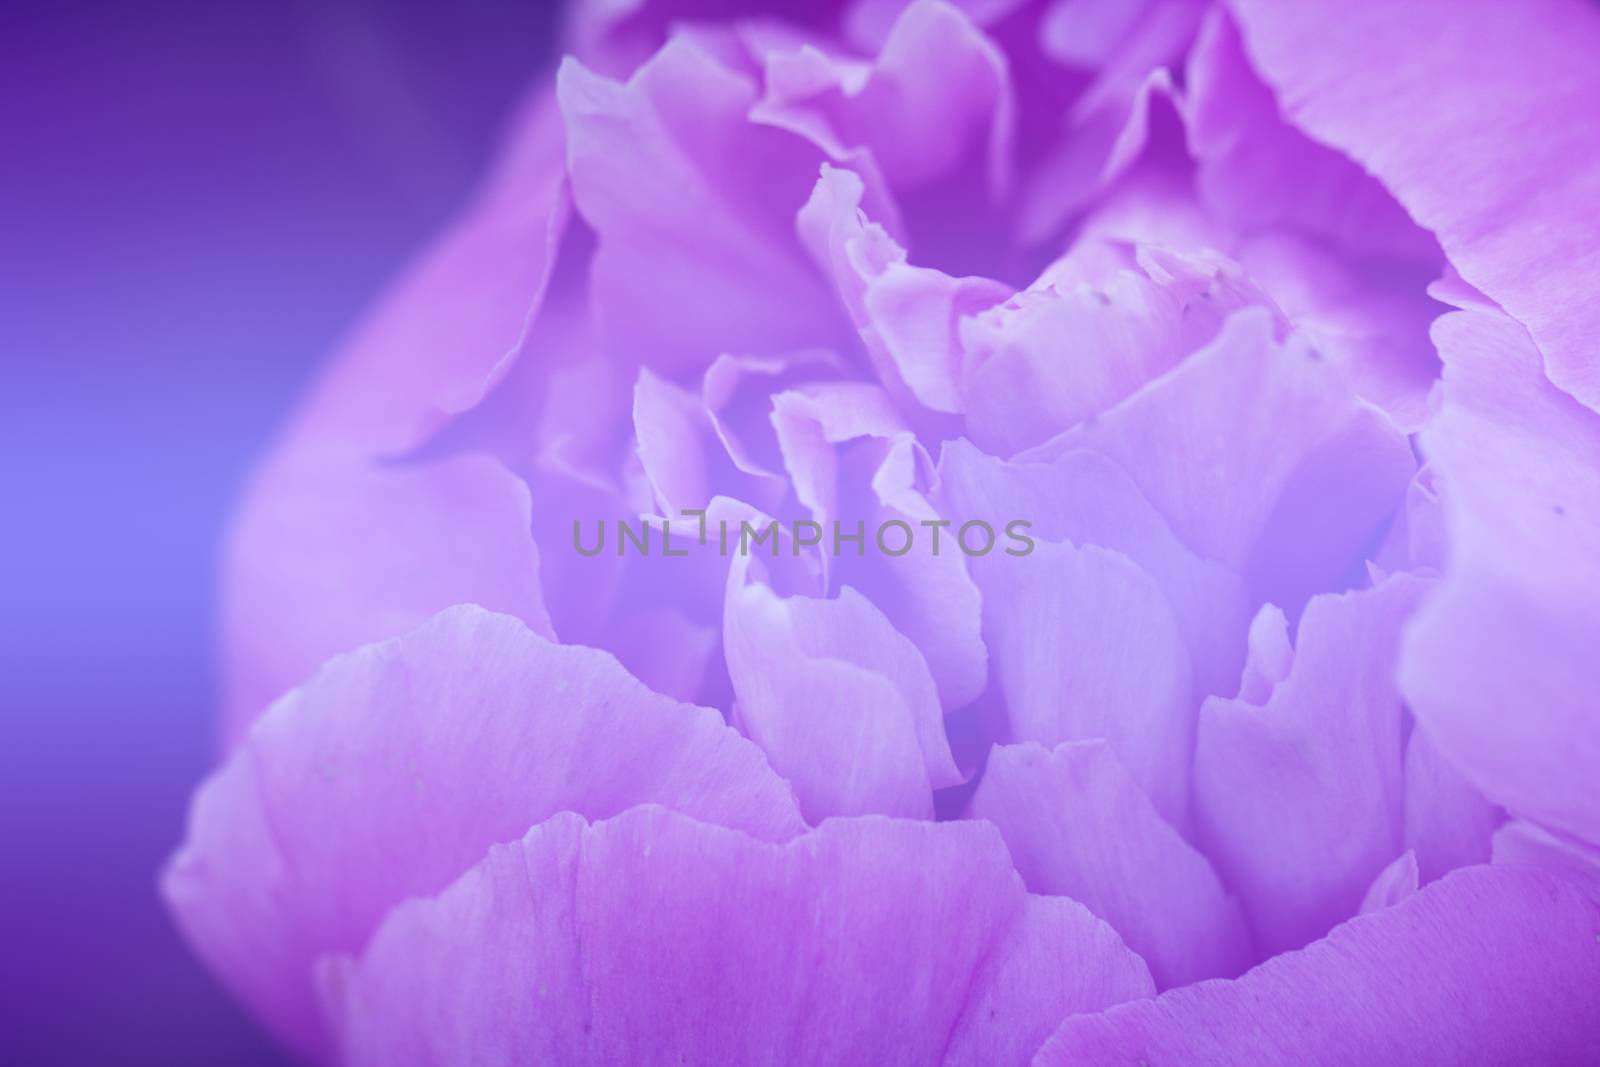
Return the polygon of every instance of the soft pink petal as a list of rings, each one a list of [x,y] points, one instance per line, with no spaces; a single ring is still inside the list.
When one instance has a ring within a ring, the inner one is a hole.
[[[1528,327],[1542,352],[1550,380],[1591,406],[1600,405],[1600,362],[1592,354],[1600,332],[1600,214],[1600,63],[1600,11],[1580,0],[1529,0],[1511,5],[1493,0],[1420,0],[1399,4],[1359,4],[1329,1],[1232,0],[1251,58],[1273,88],[1288,119],[1318,140],[1341,149],[1381,180],[1419,223],[1434,231],[1460,275]]]
[[[1437,259],[1439,250],[1430,235],[1418,228],[1387,190],[1347,157],[1312,140],[1283,120],[1270,90],[1262,84],[1244,54],[1234,22],[1219,7],[1210,10],[1188,58],[1186,112],[1189,149],[1198,162],[1196,181],[1201,199],[1216,216],[1244,232],[1280,226],[1341,244],[1352,251]]]
[[[1079,450],[1039,463],[1006,462],[983,454],[963,439],[946,442],[940,455],[937,506],[956,528],[968,520],[985,520],[998,527],[1017,519],[1030,523],[1029,537],[1098,545],[1124,554],[1155,579],[1172,610],[1192,660],[1199,694],[1234,693],[1243,657],[1242,638],[1249,617],[1243,581],[1218,564],[1201,559],[1182,544],[1121,467],[1097,453]]]
[[[1415,852],[1409,849],[1378,873],[1367,891],[1358,910],[1358,914],[1365,914],[1391,907],[1415,894],[1419,888],[1419,875],[1418,862]]]
[[[236,738],[269,705],[330,657],[407,631],[446,607],[467,601],[516,616],[547,637],[552,631],[540,590],[540,558],[531,533],[531,504],[527,486],[495,460],[470,453],[435,461],[399,465],[293,449],[272,462],[259,477],[236,521],[225,559],[227,583],[223,617],[223,645],[228,683],[226,723],[228,738]]]
[[[938,694],[921,654],[872,603],[847,586],[833,599],[777,596],[766,584],[741,579],[745,568],[735,562],[724,619],[724,645],[737,703],[738,724],[766,753],[774,769],[793,784],[806,817],[813,823],[828,816],[876,813],[928,818],[933,814],[932,791],[961,781],[944,734]]]
[[[985,145],[992,191],[1001,194],[1009,180],[1013,104],[1006,60],[1000,50],[959,9],[941,0],[915,0],[897,17],[876,59],[870,62],[836,59],[809,45],[765,55],[764,95],[752,111],[753,118],[805,135],[823,147],[836,162],[847,162],[850,148],[867,149],[896,189],[912,189],[948,173],[976,140]]]
[[[517,839],[531,825],[563,809],[601,818],[640,802],[657,802],[770,839],[783,840],[803,827],[788,787],[771,772],[761,754],[710,710],[684,705],[647,691],[604,652],[551,643],[511,618],[464,606],[449,610],[406,636],[335,659],[304,686],[274,705],[195,798],[187,840],[164,876],[164,894],[195,948],[275,1031],[302,1050],[316,1049],[321,1038],[310,985],[310,963],[326,951],[358,951],[389,907],[410,896],[437,892],[480,857],[489,844]]]
[[[1188,779],[1196,701],[1189,656],[1170,606],[1151,577],[1124,554],[1097,547],[1039,541],[1029,555],[1015,558],[1001,554],[971,560],[983,595],[984,635],[991,652],[995,677],[1005,698],[1011,739],[1053,746],[1065,741],[1104,738],[1166,820],[1181,828],[1187,825]]]
[[[1504,820],[1504,814],[1473,787],[1433,744],[1423,726],[1413,728],[1405,753],[1404,841],[1416,859],[1421,879],[1428,883],[1455,868],[1489,861],[1491,836]]]
[[[1397,905],[1350,921],[1306,949],[1275,957],[1236,981],[1201,983],[1095,1015],[1070,1018],[1034,1060],[1041,1067],[1152,1064],[1234,1067],[1291,1063],[1332,1067],[1354,1064],[1579,1064],[1589,1060],[1600,1039],[1600,912],[1572,888],[1543,874],[1479,866],[1454,873]]]
[[[1271,953],[1300,947],[1355,912],[1372,878],[1400,852],[1402,812],[1402,706],[1393,678],[1400,627],[1423,591],[1420,581],[1398,576],[1378,588],[1312,599],[1300,623],[1292,666],[1264,704],[1210,698],[1201,710],[1194,763],[1194,801],[1202,842],[1228,884],[1241,896],[1262,950]]]
[[[1021,458],[1047,458],[1078,447],[1099,451],[1120,463],[1191,549],[1246,576],[1258,600],[1275,602],[1294,613],[1310,593],[1341,587],[1400,503],[1415,466],[1408,442],[1385,415],[1353,396],[1343,374],[1299,337],[1276,341],[1272,316],[1266,309],[1247,308],[1232,315],[1215,341],[1090,425],[1068,432]]]
[[[983,778],[969,805],[968,816],[992,821],[999,828],[1020,874],[1032,892],[1071,897],[1111,924],[1149,965],[1159,988],[1168,988],[1211,977],[1232,977],[1244,971],[1253,958],[1249,934],[1237,903],[1228,895],[1208,861],[1164,821],[1104,741],[1062,743],[1051,752],[1032,744],[1000,747],[991,752]]]
[[[836,820],[781,847],[648,807],[586,828],[567,815],[534,829],[520,842],[500,847],[435,900],[411,902],[394,911],[362,959],[330,967],[326,986],[348,1063],[397,1065],[431,1063],[1024,1063],[1064,1015],[1101,1008],[1150,993],[1149,973],[1108,927],[1070,900],[1027,896],[994,829],[979,823],[932,824],[871,818]]]
[[[568,168],[578,208],[600,239],[590,278],[596,316],[607,347],[670,372],[702,368],[723,352],[773,353],[837,339],[840,325],[827,295],[795,244],[791,223],[815,182],[820,154],[792,134],[749,123],[745,116],[757,92],[748,76],[721,63],[684,36],[672,39],[624,85],[592,73],[570,57],[560,68],[558,94],[567,127]]]
[[[1408,702],[1439,751],[1489,799],[1527,818],[1600,845],[1600,717],[1595,714],[1600,679],[1600,490],[1600,416],[1551,386],[1541,373],[1538,353],[1519,326],[1499,314],[1464,311],[1442,317],[1434,333],[1446,366],[1443,411],[1421,438],[1444,505],[1447,541],[1445,577],[1408,633],[1401,679]]]

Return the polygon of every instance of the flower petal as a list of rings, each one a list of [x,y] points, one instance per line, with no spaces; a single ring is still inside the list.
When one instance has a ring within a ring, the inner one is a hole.
[[[1358,914],[1366,914],[1390,907],[1415,894],[1419,888],[1419,873],[1417,857],[1414,851],[1408,849],[1379,873],[1364,896]]]
[[[1229,317],[1217,339],[1170,372],[1090,424],[1068,432],[1019,458],[1044,459],[1078,447],[1097,450],[1120,463],[1191,549],[1246,576],[1257,601],[1270,601],[1294,615],[1311,593],[1340,587],[1400,503],[1416,465],[1408,443],[1385,415],[1352,395],[1342,373],[1297,337],[1278,343],[1269,311],[1247,307]]]
[[[1249,618],[1243,581],[1222,566],[1200,558],[1183,545],[1122,469],[1099,453],[1083,450],[1066,452],[1044,463],[1007,462],[981,453],[963,438],[945,442],[940,457],[935,505],[958,528],[968,520],[985,520],[999,525],[1019,520],[1031,524],[1031,536],[1048,540],[1096,545],[1122,553],[1155,579],[1170,606],[1192,658],[1199,694],[1208,695],[1234,691],[1243,659],[1242,636]]]
[[[1006,58],[960,9],[942,0],[914,0],[898,15],[877,57],[870,64],[834,58],[810,45],[768,53],[764,58],[764,96],[752,109],[752,118],[809,137],[836,162],[847,162],[850,149],[866,148],[895,189],[913,189],[949,173],[977,138],[985,139],[991,192],[1001,194],[1008,185],[1014,108]]]
[[[1233,0],[1249,54],[1277,95],[1286,118],[1323,143],[1343,150],[1382,181],[1420,224],[1434,231],[1459,274],[1527,327],[1543,354],[1549,379],[1593,408],[1600,405],[1600,363],[1592,354],[1600,333],[1600,214],[1600,78],[1600,12],[1578,0],[1529,0],[1511,5],[1489,0],[1422,0],[1400,4],[1351,4],[1336,0],[1286,4],[1271,0]]]
[[[1406,746],[1405,768],[1404,837],[1408,849],[1414,853],[1421,880],[1429,882],[1458,867],[1490,861],[1491,838],[1504,819],[1503,813],[1480,794],[1438,750],[1422,727],[1414,727]]]
[[[1408,702],[1439,751],[1491,800],[1527,818],[1600,845],[1600,719],[1594,712],[1600,685],[1600,552],[1600,416],[1551,386],[1540,371],[1539,356],[1520,327],[1501,314],[1461,310],[1440,318],[1433,333],[1446,365],[1442,412],[1421,438],[1444,505],[1448,545],[1445,577],[1409,631],[1400,679]]]
[[[309,965],[323,952],[358,950],[389,908],[409,896],[436,892],[478,859],[489,844],[516,839],[528,826],[564,809],[600,818],[641,802],[659,802],[766,838],[784,840],[803,827],[788,787],[772,774],[758,750],[725,726],[715,712],[678,703],[647,691],[604,652],[550,643],[511,618],[464,606],[443,613],[409,635],[335,659],[303,687],[274,705],[194,799],[188,839],[165,871],[164,895],[196,949],[282,1037],[308,1052],[320,1043]]]
[[[1220,7],[1210,9],[1188,58],[1186,112],[1190,151],[1198,161],[1196,183],[1201,198],[1216,217],[1245,232],[1280,226],[1334,241],[1357,253],[1378,253],[1438,260],[1438,248],[1430,235],[1415,224],[1384,187],[1343,154],[1316,142],[1283,120],[1270,90],[1260,81],[1245,55],[1233,22]]]
[[[1032,892],[1071,897],[1111,924],[1148,963],[1159,989],[1182,985],[1205,978],[1236,976],[1252,962],[1250,936],[1237,902],[1227,894],[1209,862],[1164,821],[1103,740],[1064,743],[1050,752],[1033,743],[994,749],[967,813],[998,826],[1020,874]]]
[[[474,407],[507,372],[546,293],[571,208],[562,164],[563,129],[554,101],[547,91],[529,101],[502,153],[495,175],[460,221],[418,259],[358,330],[313,391],[295,424],[290,445],[340,446],[370,457],[403,454],[424,442],[450,418]]]
[[[858,330],[879,377],[892,397],[938,412],[950,413],[962,411],[960,318],[996,304],[1011,294],[1009,288],[982,277],[955,278],[935,269],[910,265],[905,250],[862,209],[866,186],[855,172],[825,165],[811,197],[798,214],[796,224],[801,239],[823,271],[832,278],[841,303]]]
[[[823,564],[835,589],[844,582],[856,586],[919,648],[933,674],[943,707],[951,711],[977,698],[987,678],[987,655],[981,639],[979,594],[960,553],[947,546],[940,552],[932,537],[924,544],[919,528],[940,519],[916,483],[927,458],[911,433],[904,427],[885,390],[858,383],[836,382],[795,389],[775,397],[773,418],[787,470],[799,498],[824,527]],[[897,555],[885,534],[893,522],[915,541]]]
[[[291,449],[261,473],[236,523],[227,553],[223,635],[228,684],[226,726],[231,741],[273,702],[330,657],[405,632],[452,604],[472,602],[516,616],[547,637],[552,633],[539,582],[540,559],[532,534],[529,489],[498,462],[484,455],[464,454],[425,463],[395,465]]]
[[[406,903],[391,915],[361,960],[330,967],[326,986],[348,1063],[755,1063],[1023,1063],[1065,1013],[1101,1008],[1150,993],[1148,972],[1108,927],[1070,900],[1027,896],[994,829],[979,823],[934,824],[871,818],[835,820],[780,847],[651,807],[587,827],[569,815],[535,828],[521,842],[500,847],[436,899]]]
[[[1273,953],[1300,947],[1355,912],[1370,882],[1400,851],[1402,806],[1402,706],[1392,678],[1400,627],[1423,591],[1420,580],[1400,575],[1371,590],[1312,599],[1301,622],[1292,666],[1263,705],[1212,698],[1201,709],[1194,765],[1194,800],[1203,845],[1230,886],[1241,895],[1262,951]]]
[[[980,310],[960,323],[963,362],[962,379],[969,437],[984,450],[1008,456],[1041,443],[1112,407],[1166,372],[1215,335],[1227,310],[1238,298],[1228,285],[1239,269],[1223,267],[1176,278],[1151,260],[1125,255],[1126,264],[1096,272],[1092,280],[1075,275],[1078,257],[1097,254],[1093,244],[1079,247],[1026,290],[988,310]],[[1103,257],[1114,262],[1119,253],[1107,249]]]
[[[743,560],[736,560],[731,574],[728,604],[724,617],[724,647],[738,705],[737,723],[767,754],[774,769],[793,783],[803,811],[812,823],[828,816],[876,813],[928,818],[933,814],[932,791],[961,781],[946,739],[937,691],[921,654],[870,601],[846,585],[835,599],[778,596],[762,582],[745,581]]]
[[[841,325],[829,298],[795,243],[791,222],[815,183],[821,154],[789,133],[750,123],[745,116],[757,91],[747,75],[724,66],[686,37],[674,37],[624,85],[593,73],[569,57],[558,75],[558,96],[567,127],[568,168],[578,209],[600,238],[590,277],[595,313],[606,347],[671,373],[701,369],[722,353],[770,354],[838,339]]]
[[[1275,957],[1236,981],[1200,983],[1097,1014],[1069,1018],[1034,1061],[1040,1067],[1136,1063],[1235,1066],[1251,1064],[1472,1064],[1580,1063],[1589,1058],[1600,1039],[1596,989],[1600,989],[1600,913],[1573,888],[1544,874],[1504,868],[1476,867],[1457,871],[1395,906],[1347,922],[1304,950]]]
[[[1193,739],[1195,695],[1189,657],[1173,614],[1155,581],[1126,556],[1108,549],[1040,541],[1026,557],[973,558],[973,569],[983,596],[984,631],[996,678],[1005,698],[1011,739],[1053,746],[1066,741],[1105,738],[1168,823],[1186,828],[1189,767]]]

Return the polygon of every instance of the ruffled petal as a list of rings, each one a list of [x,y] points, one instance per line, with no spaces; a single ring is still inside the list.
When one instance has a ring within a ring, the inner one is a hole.
[[[1406,433],[1420,429],[1431,413],[1427,401],[1441,366],[1428,335],[1429,325],[1445,309],[1428,294],[1421,279],[1432,271],[1429,267],[1396,266],[1382,271],[1365,270],[1321,245],[1288,234],[1272,233],[1245,242],[1237,252],[1241,262],[1308,342],[1345,372],[1354,393],[1385,411]]]
[[[724,648],[738,706],[737,723],[767,754],[774,769],[793,784],[805,815],[812,823],[828,816],[876,813],[928,818],[933,814],[932,791],[961,781],[944,734],[937,690],[920,653],[873,604],[847,585],[836,598],[780,597],[762,582],[744,580],[743,560],[736,560],[730,575],[729,599],[724,618]]]
[[[935,504],[957,529],[968,521],[986,521],[998,525],[1019,521],[1029,523],[1028,535],[1048,540],[1097,545],[1125,555],[1154,579],[1171,608],[1192,659],[1199,695],[1233,693],[1243,659],[1242,636],[1249,617],[1244,582],[1219,564],[1199,558],[1179,540],[1125,472],[1112,461],[1095,452],[1078,449],[1040,463],[1007,462],[981,453],[963,438],[946,442],[940,456]]]
[[[1237,902],[1228,895],[1208,861],[1164,821],[1104,741],[1069,742],[1049,751],[1033,744],[995,748],[967,812],[970,817],[990,820],[1000,829],[1015,864],[1031,892],[1071,897],[1111,924],[1147,962],[1160,989],[1214,977],[1234,977],[1253,961],[1248,930]]]
[[[1246,59],[1234,24],[1220,7],[1210,10],[1187,61],[1186,126],[1190,150],[1197,161],[1196,187],[1207,208],[1218,218],[1243,232],[1281,226],[1338,243],[1353,251],[1438,259],[1438,248],[1431,236],[1414,224],[1386,189],[1347,157],[1312,140],[1283,120],[1270,90],[1263,85]]]
[[[1600,417],[1549,384],[1525,331],[1500,314],[1462,310],[1439,319],[1434,334],[1446,366],[1443,409],[1421,439],[1444,505],[1447,539],[1445,577],[1409,631],[1401,677],[1405,697],[1435,745],[1485,796],[1520,815],[1600,845],[1600,718],[1595,712],[1600,683],[1600,514]]]
[[[1532,332],[1552,382],[1592,407],[1600,406],[1600,362],[1593,353],[1600,336],[1600,214],[1600,64],[1600,12],[1578,0],[1530,0],[1512,5],[1489,0],[1449,0],[1357,5],[1331,0],[1287,4],[1272,0],[1233,0],[1249,54],[1277,95],[1286,118],[1318,140],[1344,151],[1381,180],[1419,223],[1433,231],[1462,277],[1492,298]]]
[[[1400,503],[1416,465],[1407,441],[1384,414],[1353,396],[1341,373],[1296,335],[1278,343],[1269,311],[1248,307],[1229,318],[1215,341],[1090,425],[1068,432],[1019,458],[1044,459],[1078,447],[1099,451],[1120,463],[1191,549],[1246,576],[1257,601],[1270,601],[1295,614],[1310,593],[1343,587]]]
[[[942,551],[937,544],[938,532],[925,525],[941,521],[917,483],[927,459],[884,390],[860,383],[836,382],[806,387],[781,394],[774,401],[773,423],[796,495],[823,527],[821,554],[833,588],[845,583],[856,586],[919,648],[932,672],[943,706],[950,711],[972,701],[983,691],[987,675],[987,655],[981,638],[979,594],[960,552],[950,546],[948,533]]]
[[[935,412],[954,413],[963,410],[962,357],[959,323],[962,318],[1005,300],[1012,291],[999,283],[980,277],[955,278],[934,269],[909,264],[906,252],[881,224],[870,219],[862,206],[867,187],[854,171],[824,165],[815,189],[796,219],[798,235],[822,270],[831,277],[843,307],[858,330],[880,379],[892,397]]]
[[[1355,912],[1374,876],[1401,851],[1403,709],[1393,679],[1400,627],[1424,590],[1420,581],[1399,575],[1373,590],[1312,599],[1301,621],[1292,666],[1263,705],[1212,698],[1201,709],[1194,765],[1194,799],[1202,843],[1231,887],[1240,894],[1263,951],[1273,953],[1300,947]]]
[[[410,896],[436,892],[476,861],[491,843],[515,840],[527,827],[563,809],[601,818],[642,802],[656,802],[769,839],[782,841],[803,828],[789,788],[772,773],[761,754],[710,710],[684,705],[647,691],[604,652],[551,643],[510,618],[465,606],[448,610],[409,635],[340,657],[266,713],[225,765],[204,784],[193,802],[188,839],[165,871],[163,892],[194,947],[274,1030],[301,1050],[316,1050],[320,1037],[309,966],[323,952],[358,950],[390,907]]]
[[[330,967],[325,986],[350,1065],[440,1063],[1024,1063],[1065,1013],[1095,1010],[1150,993],[1148,971],[1109,928],[1071,900],[1027,896],[994,829],[980,823],[932,824],[871,818],[835,820],[780,847],[657,809],[644,808],[592,826],[566,815],[534,829],[520,842],[500,847],[435,900],[408,902],[391,915],[361,960]]]
[[[1187,827],[1187,798],[1194,725],[1194,688],[1189,656],[1170,606],[1151,577],[1124,554],[1097,547],[1039,541],[1026,556],[972,559],[983,598],[984,628],[996,680],[1005,698],[1010,739],[1054,746],[1065,741],[1105,738],[1168,823]]]
[[[1600,913],[1570,885],[1540,873],[1476,866],[1454,873],[1397,905],[1347,922],[1310,947],[1273,958],[1236,981],[1202,983],[1097,1014],[1070,1018],[1034,1060],[1038,1066],[1184,1063],[1196,1067],[1284,1064],[1473,1064],[1582,1063],[1591,1056],[1600,1036]]]
[[[914,0],[897,16],[877,57],[869,62],[836,58],[811,45],[769,52],[764,58],[764,95],[751,111],[752,118],[804,135],[822,147],[835,162],[849,162],[851,149],[866,149],[896,190],[911,190],[948,173],[980,138],[985,142],[991,194],[1002,194],[1008,186],[1014,107],[1005,56],[960,9],[942,0]]]
[[[568,167],[576,204],[600,240],[591,272],[591,293],[598,326],[608,348],[671,373],[702,369],[723,352],[769,354],[837,340],[840,324],[828,296],[793,240],[792,221],[815,182],[821,153],[787,132],[750,123],[746,117],[757,90],[748,75],[724,65],[687,37],[674,37],[624,84],[593,73],[569,57],[558,75],[558,96],[566,123]]]
[[[1179,256],[1158,263],[1154,249],[1137,256],[1091,244],[1079,246],[1025,291],[960,323],[967,434],[984,450],[1008,456],[1040,444],[1115,405],[1166,372],[1215,335],[1225,314],[1257,294],[1237,292],[1238,268],[1220,263],[1183,262]],[[1078,262],[1090,258],[1117,265],[1086,272]]]

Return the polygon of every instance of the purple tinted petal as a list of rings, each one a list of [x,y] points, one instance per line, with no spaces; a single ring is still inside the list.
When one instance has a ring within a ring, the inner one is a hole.
[[[1312,140],[1282,120],[1271,91],[1262,84],[1246,58],[1233,22],[1221,9],[1211,9],[1188,58],[1186,112],[1190,151],[1198,161],[1196,184],[1202,200],[1218,218],[1244,231],[1283,226],[1337,242],[1356,252],[1396,254],[1437,260],[1438,250],[1433,238],[1411,221],[1387,190],[1348,158]]]
[[[1542,352],[1551,381],[1592,406],[1600,404],[1600,363],[1592,355],[1600,330],[1600,305],[1593,298],[1600,279],[1600,218],[1594,209],[1600,185],[1600,11],[1578,0],[1536,0],[1510,5],[1489,0],[1430,0],[1401,4],[1351,4],[1329,0],[1284,5],[1276,0],[1234,0],[1250,56],[1276,92],[1286,117],[1315,138],[1345,151],[1385,184],[1418,222],[1434,231],[1461,276],[1495,300],[1529,329]]]
[[[1243,971],[1252,960],[1249,934],[1237,903],[1227,894],[1209,862],[1164,821],[1104,741],[1067,742],[1050,752],[1036,745],[1002,746],[992,752],[968,815],[995,822],[1029,891],[1071,897],[1111,924],[1148,963],[1159,988],[1167,988],[1211,977],[1231,977]]]
[[[1039,541],[1028,556],[972,559],[983,600],[984,628],[996,678],[1005,697],[1011,738],[1053,746],[1065,741],[1105,738],[1165,819],[1179,827],[1187,826],[1188,771],[1193,738],[1194,688],[1188,653],[1170,607],[1152,578],[1123,554],[1101,548]]]
[[[915,0],[895,20],[877,58],[869,63],[834,58],[809,44],[765,56],[764,96],[751,111],[753,119],[788,129],[814,140],[836,162],[848,162],[850,149],[866,148],[896,189],[911,190],[949,172],[978,138],[986,141],[991,192],[999,194],[1008,186],[1014,109],[1006,61],[999,49],[957,8],[940,0]]]
[[[1419,876],[1418,861],[1415,852],[1409,849],[1378,873],[1367,891],[1358,910],[1358,914],[1366,914],[1393,906],[1415,894],[1419,888]]]
[[[834,599],[778,596],[762,583],[742,581],[743,566],[736,561],[724,618],[724,646],[738,706],[738,724],[767,754],[774,769],[793,784],[805,815],[812,823],[828,816],[876,813],[927,818],[932,816],[932,790],[960,782],[944,732],[937,691],[920,653],[873,604],[848,586]]]
[[[1224,1067],[1259,1064],[1575,1064],[1587,1061],[1600,1039],[1600,914],[1576,890],[1545,875],[1502,868],[1475,867],[1456,872],[1393,907],[1352,920],[1309,948],[1275,957],[1236,981],[1202,983],[1065,1023],[1034,1062],[1039,1065],[1164,1063]]]
[[[1321,353],[1344,369],[1353,392],[1384,410],[1403,431],[1418,430],[1430,414],[1428,396],[1441,368],[1427,331],[1433,319],[1443,310],[1420,283],[1428,270],[1362,271],[1320,245],[1285,234],[1272,234],[1247,241],[1238,251],[1239,259],[1297,329]]]
[[[1262,606],[1250,624],[1247,641],[1247,655],[1238,690],[1238,701],[1257,706],[1265,706],[1278,685],[1288,677],[1293,663],[1293,652],[1286,616],[1276,605],[1267,604]]]
[[[938,551],[921,523],[939,521],[918,485],[917,470],[927,460],[884,390],[863,384],[838,382],[804,387],[775,397],[773,422],[797,497],[824,526],[822,556],[834,589],[844,582],[858,587],[922,653],[933,675],[944,707],[952,710],[973,700],[984,689],[988,661],[980,633],[979,595],[960,553],[947,543]],[[900,523],[916,539],[909,550],[898,555],[879,549],[879,536],[890,523]]]
[[[936,270],[910,265],[903,248],[861,209],[866,186],[854,171],[824,166],[822,175],[796,222],[800,237],[822,269],[832,277],[840,299],[859,332],[881,380],[892,395],[937,412],[959,412],[962,408],[960,319],[1007,298],[1011,290],[984,277],[954,278]]]
[[[227,730],[235,738],[270,704],[331,656],[405,632],[446,607],[467,601],[514,615],[548,637],[552,630],[540,592],[539,558],[530,529],[530,500],[527,486],[492,458],[469,454],[413,465],[390,464],[290,449],[261,474],[236,522],[225,563],[228,581],[222,621],[228,680]]]
[[[326,987],[351,1065],[433,1062],[1023,1063],[1064,1014],[1101,1008],[1150,993],[1148,971],[1105,925],[1070,900],[1027,896],[994,829],[973,822],[938,825],[871,818],[836,820],[781,847],[648,807],[589,827],[567,816],[533,829],[522,842],[500,847],[435,900],[406,903],[391,915],[361,961],[332,966]]]
[[[1406,747],[1405,771],[1404,840],[1410,851],[1414,852],[1421,879],[1427,883],[1457,867],[1489,862],[1491,836],[1504,819],[1502,812],[1482,796],[1438,750],[1423,727],[1414,727]]]
[[[1354,912],[1373,877],[1400,852],[1402,805],[1402,705],[1392,677],[1400,627],[1423,591],[1419,580],[1398,576],[1379,587],[1363,592],[1313,598],[1301,621],[1292,666],[1263,705],[1212,698],[1201,709],[1194,764],[1194,800],[1203,844],[1229,885],[1241,896],[1262,949],[1270,953],[1300,947]]]
[[[1408,702],[1435,746],[1485,796],[1524,817],[1600,844],[1600,718],[1595,712],[1600,673],[1600,553],[1600,416],[1548,384],[1525,331],[1502,315],[1462,310],[1439,319],[1434,333],[1446,365],[1443,411],[1421,438],[1444,506],[1448,544],[1445,577],[1409,631],[1401,679]]]
[[[1062,274],[1079,269],[1071,255],[1024,292],[961,323],[968,433],[980,448],[1006,456],[1036,445],[1106,410],[1171,369],[1187,354],[1212,338],[1221,320],[1212,278],[1153,276],[1130,259],[1126,266],[1098,272],[1092,281]]]
[[[510,618],[463,606],[443,613],[409,635],[335,659],[304,686],[274,705],[195,798],[187,841],[164,874],[164,894],[195,948],[280,1035],[304,1050],[317,1047],[319,1031],[310,988],[310,963],[323,952],[359,950],[388,908],[409,896],[436,892],[478,859],[489,844],[516,839],[529,825],[565,809],[600,818],[641,802],[661,803],[768,838],[783,840],[803,827],[788,787],[771,772],[761,754],[710,710],[684,705],[647,691],[604,652],[551,643]]]
[[[940,459],[937,506],[957,527],[969,520],[983,520],[998,525],[1017,520],[1031,523],[1031,537],[1098,545],[1124,554],[1156,580],[1171,608],[1189,650],[1200,695],[1234,692],[1243,656],[1241,637],[1249,618],[1243,581],[1216,563],[1201,559],[1183,545],[1122,469],[1096,452],[1074,451],[1042,463],[1010,463],[983,454],[962,438],[945,443]]]
[[[592,297],[602,337],[610,349],[669,372],[702,368],[723,352],[774,353],[836,339],[839,325],[828,297],[793,240],[792,220],[816,181],[818,151],[788,133],[752,124],[745,117],[757,91],[747,76],[722,64],[687,38],[673,38],[624,85],[594,74],[570,57],[559,70],[558,95],[567,127],[568,168],[578,208],[600,239],[591,275]]]
[[[563,129],[553,100],[547,92],[529,101],[504,150],[495,175],[460,221],[413,265],[357,332],[309,398],[295,426],[294,443],[349,446],[367,455],[395,455],[419,445],[451,418],[475,406],[508,369],[544,296],[570,209],[562,161]]]
[[[1021,458],[1047,458],[1075,448],[1098,450],[1121,464],[1190,548],[1247,576],[1256,597],[1295,612],[1311,592],[1340,587],[1400,502],[1416,465],[1407,441],[1382,413],[1352,396],[1343,374],[1298,337],[1276,342],[1269,312],[1248,307],[1230,317],[1215,341],[1090,425],[1068,432]]]
[[[635,385],[633,415],[638,453],[662,515],[677,516],[686,508],[703,508],[712,495],[710,476],[711,460],[705,449],[712,432],[712,425],[699,397],[643,368]]]
[[[1580,888],[1595,903],[1600,907],[1600,849],[1546,830],[1524,820],[1511,819],[1495,832],[1492,843],[1493,863],[1534,868],[1558,874]]]

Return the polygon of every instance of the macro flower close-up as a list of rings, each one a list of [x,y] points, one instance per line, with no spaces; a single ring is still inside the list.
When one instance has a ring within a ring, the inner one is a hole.
[[[161,903],[193,956],[284,1054],[306,1064],[1571,1064],[1600,1062],[1600,7],[1583,0],[611,0],[568,4],[475,191],[329,355],[249,477],[220,540],[215,751],[158,877]]]

